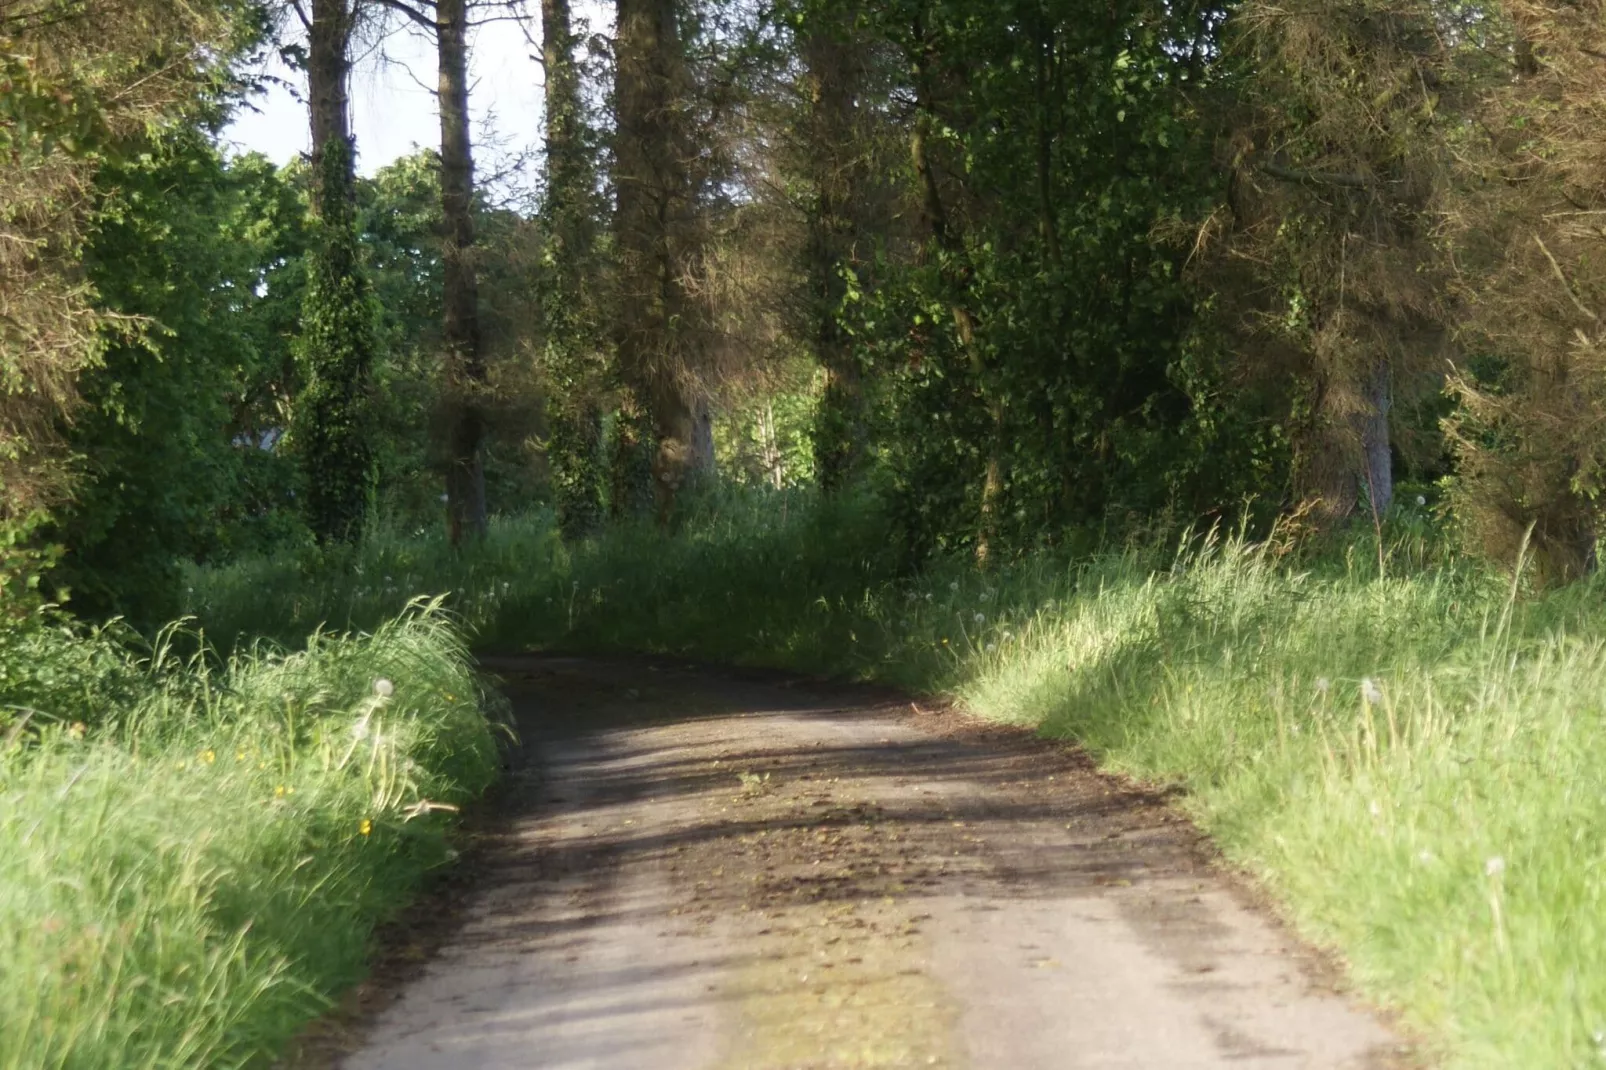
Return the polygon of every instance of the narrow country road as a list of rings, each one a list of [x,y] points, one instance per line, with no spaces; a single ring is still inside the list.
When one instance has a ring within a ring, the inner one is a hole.
[[[980,1070],[1388,1067],[1404,1049],[1381,1023],[1321,982],[1321,965],[1212,865],[1196,831],[1165,803],[1100,775],[1074,750],[850,687],[756,679],[651,662],[535,658],[492,662],[516,708],[526,752],[509,800],[513,815],[492,833],[454,935],[349,1041],[344,1070],[508,1070],[537,1067],[636,1070],[801,1070],[805,1068],[964,1067]]]

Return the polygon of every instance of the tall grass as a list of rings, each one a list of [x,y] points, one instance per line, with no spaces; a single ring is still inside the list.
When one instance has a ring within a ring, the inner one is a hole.
[[[342,989],[361,977],[373,927],[411,896],[425,870],[445,860],[451,810],[487,787],[497,768],[496,749],[477,680],[456,629],[433,607],[421,606],[363,637],[317,635],[296,654],[247,648],[218,666],[199,656],[179,663],[166,645],[137,658],[111,638],[36,627],[10,631],[0,657],[11,675],[0,714],[0,1068],[259,1066]]]
[[[533,526],[495,551],[510,567],[491,594],[466,597],[483,645],[648,650],[854,676],[958,695],[976,712],[1082,741],[1111,768],[1186,789],[1186,803],[1232,859],[1262,875],[1306,934],[1342,953],[1365,993],[1398,1009],[1455,1067],[1572,1067],[1606,1064],[1606,617],[1599,580],[1550,594],[1525,592],[1521,581],[1434,553],[1420,517],[1398,517],[1381,553],[1368,541],[1318,560],[1279,559],[1272,548],[1230,538],[1193,539],[1179,554],[1140,549],[1071,562],[1045,553],[983,575],[955,561],[899,578],[887,523],[864,502],[821,506],[796,498],[714,499],[673,538],[634,528],[567,550]],[[199,578],[210,599],[224,582]]]

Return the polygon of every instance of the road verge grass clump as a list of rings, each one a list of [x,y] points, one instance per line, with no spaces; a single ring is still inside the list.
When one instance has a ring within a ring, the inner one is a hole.
[[[435,607],[421,605],[367,635],[315,635],[301,650],[244,649],[219,664],[203,653],[180,660],[172,643],[135,655],[111,635],[14,624],[4,662],[14,670],[19,648],[32,652],[35,671],[6,692],[0,719],[0,1009],[0,1067],[84,1066],[175,1067],[261,1064],[362,974],[373,928],[408,900],[426,871],[446,861],[452,812],[488,787],[499,763],[480,685],[455,626]],[[119,684],[99,700],[83,694],[85,665]]]

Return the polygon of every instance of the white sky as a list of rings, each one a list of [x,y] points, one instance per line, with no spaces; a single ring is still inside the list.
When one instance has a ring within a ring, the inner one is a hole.
[[[421,146],[439,147],[439,115],[433,91],[438,76],[433,41],[414,29],[399,32],[359,62],[353,75],[352,104],[359,170],[366,176]],[[540,145],[542,109],[542,72],[535,56],[539,48],[528,42],[523,25],[504,21],[475,27],[471,41],[471,104],[475,117],[479,153],[485,165],[494,165],[496,158]],[[224,141],[240,151],[259,151],[280,165],[311,149],[308,112],[298,94],[305,93],[305,77],[275,60],[267,73],[291,82],[297,90],[276,85],[252,101],[256,110],[242,109],[224,134]],[[487,132],[498,145],[484,144]]]

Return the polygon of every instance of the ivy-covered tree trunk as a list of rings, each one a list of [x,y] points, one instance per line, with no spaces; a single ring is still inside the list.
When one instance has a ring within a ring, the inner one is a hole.
[[[543,209],[547,246],[544,264],[543,318],[548,369],[554,391],[549,404],[549,457],[561,531],[570,539],[582,537],[598,528],[604,512],[604,463],[601,347],[586,273],[595,270],[595,168],[581,101],[570,0],[542,0],[547,190]]]
[[[443,233],[443,329],[450,422],[447,464],[448,526],[452,544],[484,536],[488,527],[482,447],[485,431],[483,400],[488,381],[479,316],[473,202],[475,181],[469,108],[467,22],[468,0],[440,0],[436,6],[441,130]]]
[[[680,492],[706,459],[698,448],[699,406],[687,385],[699,363],[699,311],[684,282],[695,253],[696,206],[691,179],[692,154],[686,133],[689,87],[675,0],[620,0],[618,7],[615,176],[616,198],[615,240],[619,288],[615,310],[618,359],[623,376],[650,417],[656,448],[652,464],[654,491],[660,522],[667,522]]]
[[[312,0],[308,66],[315,231],[299,350],[306,384],[296,409],[294,434],[306,479],[306,516],[319,541],[355,541],[361,536],[373,483],[373,457],[369,423],[371,370],[377,345],[368,284],[361,264],[356,222],[354,145],[349,122],[350,47],[355,18],[353,0]]]

